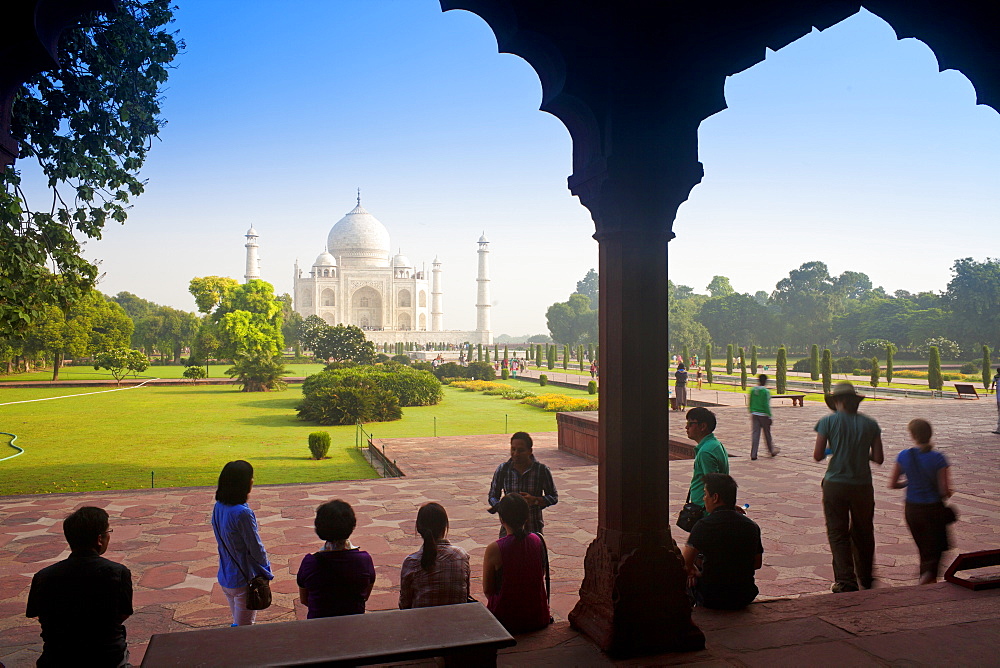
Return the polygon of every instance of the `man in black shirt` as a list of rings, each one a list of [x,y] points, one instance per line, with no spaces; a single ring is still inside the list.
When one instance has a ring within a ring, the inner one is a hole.
[[[709,473],[704,476],[704,498],[707,515],[695,524],[683,549],[683,556],[689,576],[689,584],[697,604],[708,608],[725,609],[740,609],[752,602],[759,592],[754,580],[754,572],[762,566],[762,548],[760,528],[736,506],[737,484],[731,476],[719,473]]]
[[[104,558],[110,539],[111,530],[107,512],[100,508],[83,506],[63,521],[63,531],[71,550],[69,558],[40,570],[33,578],[27,600],[26,617],[39,617],[42,629],[43,651],[37,663],[38,667],[77,665],[117,667],[128,665],[128,656],[124,621],[133,613],[131,573],[127,567]]]

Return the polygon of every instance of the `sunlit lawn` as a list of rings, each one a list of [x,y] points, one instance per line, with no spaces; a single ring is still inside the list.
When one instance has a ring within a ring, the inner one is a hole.
[[[298,387],[275,393],[244,393],[227,386],[195,386],[191,387],[161,387],[106,391],[89,388],[8,388],[0,391],[0,403],[73,395],[69,398],[0,406],[0,431],[14,433],[25,454],[0,462],[0,494],[83,491],[150,487],[152,471],[156,487],[213,486],[224,462],[243,458],[254,464],[258,484],[323,481],[375,477],[355,447],[355,426],[323,427],[298,420],[293,409],[302,396]],[[435,406],[405,408],[403,420],[364,425],[376,438],[425,437],[438,436],[492,434],[516,431],[556,431],[556,415],[518,402],[445,387],[445,401]],[[323,429],[334,437],[329,460],[315,461],[308,457],[307,434]],[[588,396],[585,390],[553,388],[554,392],[575,396]],[[16,453],[6,445],[9,437],[0,437],[0,457]],[[538,384],[522,381],[506,382],[538,393]]]
[[[93,366],[68,366],[60,369],[59,380],[115,380],[107,369],[94,370]],[[164,366],[151,366],[137,377],[141,379],[154,378],[181,379],[186,367],[180,365]],[[0,381],[48,381],[52,379],[52,369],[49,370],[7,375],[0,375]],[[286,375],[294,377],[311,375],[323,370],[324,364],[286,364]],[[228,378],[224,372],[233,365],[229,364],[209,365],[209,378]]]

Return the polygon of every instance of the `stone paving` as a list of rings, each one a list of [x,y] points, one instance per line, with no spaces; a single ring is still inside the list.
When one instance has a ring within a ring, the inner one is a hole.
[[[209,524],[214,489],[190,488],[33,496],[5,497],[0,513],[0,659],[8,667],[33,665],[40,647],[37,621],[22,617],[30,578],[36,570],[67,555],[59,523],[68,512],[81,505],[99,505],[109,510],[115,530],[108,557],[126,563],[133,572],[136,614],[127,622],[133,663],[138,663],[152,633],[228,624],[228,609],[215,581],[217,555]],[[311,528],[315,506],[331,498],[342,498],[353,504],[360,520],[354,542],[373,554],[378,577],[368,609],[388,609],[396,606],[399,567],[404,557],[420,545],[413,526],[417,507],[428,499],[443,502],[451,517],[451,541],[469,550],[473,561],[473,590],[482,600],[480,574],[484,547],[496,537],[497,520],[484,512],[490,473],[505,456],[509,436],[488,436],[385,440],[383,444],[407,474],[406,478],[255,487],[251,498],[276,575],[274,605],[259,615],[262,622],[304,618],[304,609],[297,603],[294,576],[302,556],[320,545]],[[741,485],[740,501],[750,503],[750,516],[762,526],[765,554],[758,580],[763,600],[828,592],[832,574],[819,501],[819,483],[825,467],[812,461],[813,425],[828,409],[809,401],[804,408],[776,407],[774,433],[782,454],[749,462],[749,423],[743,406],[718,407],[719,435],[731,454],[731,471]],[[951,459],[961,518],[954,528],[955,552],[1000,547],[1000,487],[996,475],[1000,458],[1000,437],[989,433],[995,425],[996,409],[993,401],[903,400],[864,404],[862,409],[880,421],[886,442],[887,464],[875,468],[878,586],[910,585],[916,580],[917,554],[903,521],[901,491],[884,489],[893,457],[908,445],[904,426],[913,416],[927,417],[936,426],[938,447]],[[561,502],[546,511],[546,537],[552,553],[553,609],[557,621],[563,620],[576,602],[584,553],[596,530],[597,468],[583,460],[557,450],[554,433],[536,436],[536,455],[553,469]],[[680,509],[691,470],[691,461],[670,462],[671,513]],[[585,647],[563,624],[542,636],[557,645]],[[670,436],[683,438],[683,420],[673,420]],[[681,542],[687,535],[674,527],[674,537]],[[530,641],[519,646],[519,652],[536,645]]]

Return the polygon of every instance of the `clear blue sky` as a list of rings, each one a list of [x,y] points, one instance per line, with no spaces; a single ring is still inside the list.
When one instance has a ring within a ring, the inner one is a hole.
[[[355,188],[361,187],[363,205],[387,226],[394,244],[418,264],[439,255],[444,264],[446,328],[474,328],[476,241],[484,230],[492,242],[493,332],[517,335],[545,331],[544,309],[567,295],[598,258],[589,214],[566,189],[572,151],[568,134],[557,119],[537,110],[541,95],[537,77],[524,60],[497,52],[494,35],[480,18],[462,11],[442,13],[435,0],[327,0],[292,3],[181,0],[176,25],[187,45],[165,92],[164,116],[169,120],[142,174],[150,181],[124,226],[109,226],[103,241],[90,243],[87,255],[102,261],[104,293],[127,290],[157,302],[194,311],[186,286],[191,277],[214,274],[243,277],[243,235],[251,223],[260,234],[262,274],[280,292],[290,292],[293,261],[308,266],[323,249],[329,228],[354,206]],[[728,109],[702,123],[699,152],[707,175],[680,211],[669,251],[671,279],[702,292],[714,274],[728,275],[739,292],[769,291],[793,267],[818,258],[834,272],[861,270],[887,289],[942,290],[954,258],[1000,256],[1000,118],[994,110],[976,105],[973,86],[958,72],[938,73],[933,52],[916,40],[897,41],[888,24],[864,12],[826,31],[808,35],[727,82]]]

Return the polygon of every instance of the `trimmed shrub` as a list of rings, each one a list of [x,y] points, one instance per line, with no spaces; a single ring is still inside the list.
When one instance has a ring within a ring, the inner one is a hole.
[[[878,387],[879,383],[880,371],[878,363],[878,358],[873,356],[871,359],[871,369],[870,384],[873,388]]]
[[[965,374],[976,374],[980,371],[980,367],[978,362],[974,361],[970,361],[962,365],[960,369],[960,373]]]
[[[776,381],[776,394],[785,394],[787,387],[787,355],[786,350],[783,346],[779,348],[777,355],[775,375]]]
[[[432,362],[421,361],[417,361],[419,362],[414,362],[410,365],[412,369],[431,372],[435,371]]]
[[[360,422],[378,422],[395,420],[402,418],[402,412],[396,395],[384,390],[369,388],[340,386],[338,387],[320,387],[305,397],[297,408],[299,418],[325,425],[348,425]]]
[[[734,348],[733,344],[727,344],[726,371],[727,375],[732,375],[734,370]]]
[[[443,396],[440,382],[430,372],[417,370],[391,362],[384,365],[372,366],[360,366],[322,372],[306,378],[302,388],[304,399],[297,407],[299,418],[324,424],[348,424],[399,419],[402,415],[400,406],[421,406],[438,404]]]
[[[410,365],[411,359],[406,355],[396,355],[391,358],[391,361],[408,366]]]
[[[941,373],[941,360],[939,351],[937,346],[929,346],[929,352],[928,375],[928,387],[932,390],[942,390],[944,378]]]
[[[331,442],[331,438],[329,432],[313,432],[308,435],[308,446],[314,460],[320,460],[326,458]]]
[[[746,361],[744,347],[739,347],[739,358],[740,380],[742,390],[747,390],[747,382],[748,378]]]
[[[548,378],[546,374],[540,374],[539,379],[539,385],[542,386],[546,386],[548,383]]]
[[[755,376],[758,375],[758,349],[756,345],[751,346],[750,374]]]
[[[384,363],[390,361],[392,358],[388,354],[382,353],[377,354],[375,359],[376,363]]]
[[[893,358],[896,347],[890,342],[886,347],[886,359],[885,376],[887,384],[891,383],[894,375]]]
[[[589,394],[593,395],[597,394],[598,388],[597,383],[594,379],[588,382],[587,389]]]
[[[712,344],[706,344],[706,349],[704,363],[706,371],[706,380],[710,385],[713,381]]]
[[[465,367],[467,373],[466,377],[478,380],[486,380],[491,381],[496,378],[496,372],[492,364],[485,362],[474,362]]]
[[[810,378],[813,382],[819,380],[820,368],[820,362],[819,349],[817,344],[813,344],[811,347],[810,358],[810,367],[807,369],[810,373]]]
[[[981,367],[982,381],[984,389],[989,389],[991,382],[990,369],[991,371],[991,363],[990,348],[986,345],[982,345],[982,358]]]
[[[795,362],[792,366],[792,370],[795,372],[804,373],[809,372],[812,377],[813,373],[813,366],[811,358],[804,358]],[[818,370],[817,372],[817,380],[818,378]]]
[[[824,394],[830,394],[832,390],[832,385],[833,363],[830,349],[824,349],[821,364],[821,371]]]
[[[501,379],[504,380],[508,380],[509,378],[509,371],[506,367],[501,370]]]
[[[183,373],[183,377],[191,380],[196,383],[198,379],[203,379],[207,377],[207,373],[204,367],[200,366],[188,366]]]

